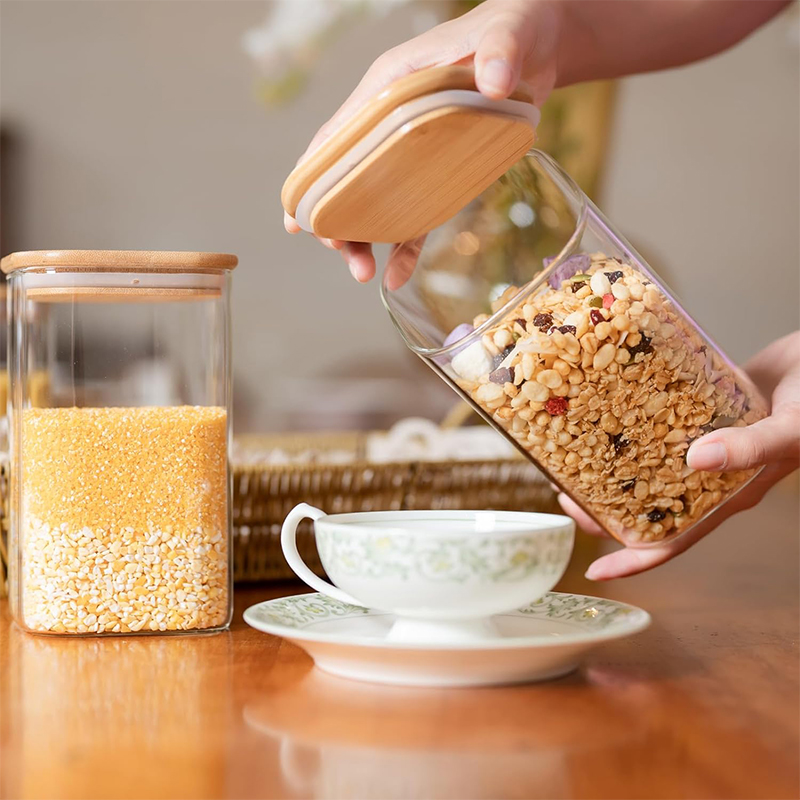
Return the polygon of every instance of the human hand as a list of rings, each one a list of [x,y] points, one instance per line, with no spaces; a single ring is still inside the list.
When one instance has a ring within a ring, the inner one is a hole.
[[[476,85],[481,94],[493,99],[508,98],[522,79],[528,86],[538,107],[542,104],[553,87],[556,73],[556,46],[560,15],[558,4],[536,0],[486,0],[483,4],[458,18],[440,25],[413,39],[386,52],[375,61],[351,95],[329,121],[325,123],[312,140],[301,161],[316,149],[362,106],[382,88],[400,77],[428,67],[456,64],[474,64]],[[325,246],[340,251],[354,278],[365,283],[375,275],[376,267],[370,244],[319,239]],[[287,231],[294,234],[301,230],[296,221],[286,212],[283,220]]]
[[[745,470],[760,466],[765,467],[756,478],[727,503],[689,533],[663,545],[640,549],[623,548],[600,558],[591,564],[585,576],[593,580],[606,580],[633,575],[653,568],[679,555],[714,530],[729,517],[758,504],[771,487],[800,466],[800,330],[771,344],[759,353],[745,366],[745,370],[766,398],[771,398],[771,412],[768,417],[745,428],[726,428],[709,433],[693,443],[687,454],[687,465],[693,469],[711,471]],[[605,535],[601,528],[566,495],[561,494],[558,499],[562,507],[588,533]]]

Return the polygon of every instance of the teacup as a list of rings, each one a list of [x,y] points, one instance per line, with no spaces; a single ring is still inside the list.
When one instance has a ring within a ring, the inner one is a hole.
[[[345,603],[385,611],[397,616],[388,639],[421,642],[462,641],[498,635],[490,619],[493,615],[511,611],[538,599],[554,587],[563,574],[571,557],[575,525],[569,517],[549,514],[499,511],[399,511],[354,513],[330,515],[305,503],[291,510],[282,527],[281,545],[288,564],[303,581],[319,592]],[[296,528],[304,517],[314,520],[316,544],[323,566],[332,584],[317,576],[303,563],[296,546]]]

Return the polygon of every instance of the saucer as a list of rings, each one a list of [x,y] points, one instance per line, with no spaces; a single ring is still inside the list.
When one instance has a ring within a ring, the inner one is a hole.
[[[440,644],[390,641],[387,637],[396,617],[392,614],[349,605],[317,593],[306,594],[266,601],[247,608],[243,619],[257,630],[288,639],[305,650],[320,670],[340,677],[376,683],[415,686],[444,686],[448,687],[498,685],[539,681],[559,677],[575,670],[585,653],[599,644],[631,635],[649,627],[650,615],[642,609],[616,601],[575,594],[550,592],[541,599],[512,612],[492,617],[500,636],[496,638],[449,644]]]

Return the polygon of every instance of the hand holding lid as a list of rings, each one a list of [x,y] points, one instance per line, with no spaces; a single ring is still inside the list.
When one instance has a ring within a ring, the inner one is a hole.
[[[398,79],[368,102],[349,122],[293,170],[284,185],[281,198],[285,209],[304,229],[320,237],[357,242],[401,242],[421,236],[456,214],[526,153],[532,145],[539,114],[526,90],[518,89],[507,100],[490,100],[477,91],[471,67],[452,66],[429,69]]]

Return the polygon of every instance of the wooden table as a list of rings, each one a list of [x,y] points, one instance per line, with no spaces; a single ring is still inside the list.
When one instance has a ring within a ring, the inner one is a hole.
[[[645,634],[596,650],[580,673],[546,684],[500,689],[413,690],[354,683],[317,673],[301,649],[243,626],[240,612],[253,601],[300,590],[295,586],[253,588],[236,592],[237,619],[229,634],[171,638],[47,639],[24,634],[9,624],[5,600],[0,623],[0,795],[4,798],[562,798],[798,798],[798,549],[797,494],[779,489],[758,509],[737,518],[686,555],[650,574],[600,587],[571,576],[565,588],[603,594],[642,605],[652,612],[655,623]]]

